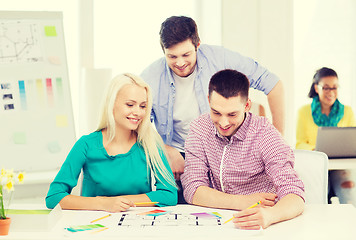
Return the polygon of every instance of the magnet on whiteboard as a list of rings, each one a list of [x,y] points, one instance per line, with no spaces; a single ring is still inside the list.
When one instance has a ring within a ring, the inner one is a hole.
[[[61,61],[59,57],[57,56],[50,56],[49,55],[48,60],[51,64],[57,65],[61,65]]]
[[[52,153],[56,153],[61,151],[61,148],[58,142],[56,141],[52,141],[54,142],[49,142],[47,145],[48,151]]]

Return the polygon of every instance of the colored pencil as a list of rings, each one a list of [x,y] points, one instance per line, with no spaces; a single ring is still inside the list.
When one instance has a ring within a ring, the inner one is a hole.
[[[102,217],[101,217],[90,222],[91,223],[93,223],[97,221],[101,220],[110,216],[112,215],[110,214],[107,215]]]
[[[259,205],[260,203],[261,205],[261,201],[258,202],[247,208],[248,209],[254,208],[255,207]],[[236,217],[233,217],[228,220],[223,223],[225,224],[229,222]]]
[[[110,228],[105,227],[107,228],[102,228],[93,232],[90,233],[94,234],[108,229]]]
[[[160,203],[158,202],[136,202],[138,203],[134,203],[134,205],[142,205],[155,204]]]

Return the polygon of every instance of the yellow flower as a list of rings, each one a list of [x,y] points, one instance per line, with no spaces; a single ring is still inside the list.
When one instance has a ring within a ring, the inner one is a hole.
[[[4,177],[5,177],[6,171],[5,169],[1,169],[0,176],[0,183]]]
[[[14,186],[12,181],[10,179],[10,182],[9,180],[5,186],[5,189],[9,192],[14,190]]]
[[[25,173],[23,172],[19,172],[18,177],[19,183],[23,183]]]
[[[5,176],[6,172],[6,170],[5,169],[1,169],[0,177],[1,177]]]
[[[7,170],[6,173],[8,180],[12,180],[14,177],[14,172],[12,168],[11,170]]]
[[[8,204],[10,204],[11,196],[12,192],[14,191],[14,187],[15,181],[21,183],[23,182],[25,173],[23,172],[14,172],[13,169],[9,170],[5,169],[1,169],[0,174],[0,203],[1,201],[0,208],[0,219],[6,219],[6,213],[4,203],[4,197],[3,190],[5,189],[9,192],[11,192],[9,196],[9,200]],[[17,175],[17,179],[13,179],[16,177]]]

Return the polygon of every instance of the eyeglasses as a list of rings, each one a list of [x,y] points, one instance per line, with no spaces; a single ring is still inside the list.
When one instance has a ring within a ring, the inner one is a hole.
[[[339,87],[338,85],[335,87],[329,88],[331,87],[325,87],[321,85],[318,85],[318,87],[322,89],[324,92],[337,91]]]

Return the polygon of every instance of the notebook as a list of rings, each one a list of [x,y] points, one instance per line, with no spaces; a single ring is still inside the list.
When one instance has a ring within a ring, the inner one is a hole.
[[[315,150],[323,152],[327,154],[329,158],[356,158],[356,127],[319,127],[318,130]]]

